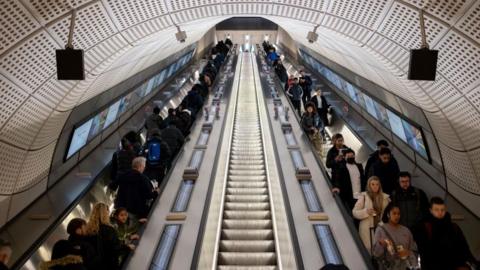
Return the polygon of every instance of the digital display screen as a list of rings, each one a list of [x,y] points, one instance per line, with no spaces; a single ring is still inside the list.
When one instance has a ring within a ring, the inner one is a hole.
[[[87,141],[89,133],[93,120],[94,119],[90,119],[90,120],[86,122],[80,126],[76,128],[75,129],[71,140],[69,149],[67,153],[67,158],[69,158],[85,145]]]
[[[353,101],[358,104],[357,91],[355,87],[351,84],[347,82],[345,82],[347,93],[348,91],[348,94]]]
[[[386,108],[380,104],[376,102],[374,102],[375,107],[378,118],[378,119],[385,127],[389,128],[390,126],[388,118],[388,116]]]
[[[74,128],[72,136],[66,156],[66,160],[71,157],[83,147],[92,139],[96,136],[104,129],[109,126],[123,113],[129,109],[132,105],[136,103],[142,98],[150,93],[153,89],[161,84],[166,78],[170,76],[187,62],[190,60],[195,51],[193,50],[185,55],[175,63],[164,69],[158,74],[147,81],[125,96],[118,100],[107,108],[79,126]]]
[[[144,92],[143,95],[144,96],[148,95],[153,89],[155,84],[156,78],[157,77],[154,77],[149,80]]]
[[[144,82],[146,83],[142,83],[135,91],[135,93],[136,93],[138,97],[142,98],[144,96],[145,90],[148,84],[148,82]]]
[[[171,64],[168,71],[167,78],[171,78],[170,77],[174,72],[174,64]]]
[[[387,111],[388,117],[391,129],[394,134],[404,141],[407,142],[406,136],[404,130],[402,122],[402,119],[395,114],[388,110]]]
[[[177,61],[175,65],[175,69],[174,70],[175,72],[179,70],[181,65],[180,61]]]
[[[103,128],[104,123],[105,123],[108,111],[108,109],[105,109],[105,110],[95,116],[92,120],[91,128],[88,137],[88,141],[90,140],[98,134]]]
[[[413,148],[420,154],[425,157],[427,157],[427,154],[425,146],[423,142],[421,131],[414,126],[410,124],[402,119],[402,122],[404,129],[407,143]]]
[[[165,78],[166,71],[165,69],[158,75],[156,76],[158,76],[158,80],[157,81],[156,86],[158,86],[163,83],[163,82]]]
[[[130,104],[130,102],[132,97],[132,93],[131,93],[126,96],[122,98],[119,107],[119,113],[121,114],[127,110]]]
[[[119,100],[109,107],[107,115],[103,128],[104,129],[114,122],[114,121],[117,117],[121,101],[122,100]]]
[[[366,108],[369,114],[373,116],[374,118],[378,119],[376,112],[376,111],[375,107],[374,102],[369,96],[365,95],[364,94],[365,105],[366,103]]]

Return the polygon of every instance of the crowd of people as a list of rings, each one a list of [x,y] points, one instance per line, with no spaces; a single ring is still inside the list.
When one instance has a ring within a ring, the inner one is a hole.
[[[142,224],[146,223],[152,202],[157,196],[159,192],[159,186],[170,167],[173,159],[181,148],[189,133],[190,128],[208,97],[212,84],[232,45],[228,38],[225,42],[221,41],[211,49],[208,61],[197,80],[177,108],[168,108],[168,115],[164,120],[160,114],[160,108],[155,107],[150,115],[145,119],[145,127],[147,131],[147,139],[144,144],[136,132],[130,132],[123,137],[120,143],[120,149],[113,154],[111,165],[111,181],[108,187],[115,197],[113,210],[111,214],[109,205],[101,202],[95,204],[88,219],[76,218],[69,221],[67,227],[68,238],[57,241],[53,248],[50,261],[43,262],[40,266],[41,270],[53,269],[90,270],[120,269],[124,260],[130,252],[134,251],[136,244],[140,238],[138,231]],[[1,242],[0,247],[0,269],[7,269],[6,265],[10,256],[7,251],[9,244]]]
[[[462,269],[473,269],[478,263],[472,254],[460,227],[452,221],[443,199],[435,196],[429,200],[423,190],[412,185],[412,178],[409,172],[401,170],[386,140],[378,140],[376,150],[368,158],[365,167],[356,160],[355,152],[346,145],[342,134],[334,134],[332,138],[332,146],[326,155],[326,167],[331,169],[331,178],[332,192],[338,196],[352,217],[365,247],[372,256],[376,269],[403,270],[417,267],[428,270],[439,269],[457,270]],[[277,54],[275,47],[266,41],[263,45],[267,61],[272,66],[280,81],[285,84],[285,93],[289,97],[294,110],[301,116],[301,125],[305,133],[322,156],[320,139],[324,136],[324,127],[329,125],[327,116],[329,105],[318,87],[313,97],[309,95],[312,91],[312,79],[301,70],[299,78],[289,75],[282,62],[284,58]]]
[[[419,256],[421,260],[421,269],[468,269],[477,263],[459,226],[452,221],[450,215],[446,210],[446,206],[444,200],[436,196],[432,197],[429,201],[424,191],[412,185],[412,178],[410,173],[406,171],[401,171],[397,162],[390,149],[387,141],[381,140],[377,142],[377,150],[369,157],[364,171],[362,164],[356,161],[355,152],[344,144],[344,137],[340,134],[335,134],[332,138],[333,145],[327,155],[326,166],[331,169],[331,177],[332,191],[338,195],[346,208],[350,210],[356,222],[360,237],[364,245],[373,257],[378,269],[387,269],[402,270],[419,266]]]
[[[301,126],[313,144],[317,152],[322,155],[323,148],[322,145],[325,140],[325,127],[329,125],[328,114],[331,108],[324,96],[323,97],[321,87],[317,87],[312,96],[313,84],[312,78],[302,70],[298,71],[299,76],[295,77],[292,73],[289,77],[287,71],[283,63],[283,55],[279,56],[274,46],[265,40],[262,45],[265,52],[267,63],[272,66],[278,78],[284,85],[285,94],[289,98],[294,110],[301,119]]]
[[[278,55],[274,46],[265,40],[262,45],[265,52],[268,64],[272,66],[281,83],[285,84],[285,95],[289,98],[294,110],[301,118],[301,125],[308,137],[312,142],[318,154],[323,155],[323,149],[322,145],[325,140],[325,127],[329,125],[328,114],[331,108],[322,94],[322,89],[317,87],[312,96],[313,84],[312,78],[302,70],[298,71],[299,76],[295,77],[292,73],[289,77],[287,71],[283,63],[283,55]]]

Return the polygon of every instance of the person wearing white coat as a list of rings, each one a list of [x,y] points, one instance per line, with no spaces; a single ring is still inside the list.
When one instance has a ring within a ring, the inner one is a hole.
[[[373,176],[368,179],[366,191],[361,193],[352,211],[354,217],[360,221],[359,228],[360,238],[370,254],[371,252],[372,242],[374,230],[381,221],[384,210],[390,201],[388,194],[383,193],[381,186],[380,180],[377,176]]]

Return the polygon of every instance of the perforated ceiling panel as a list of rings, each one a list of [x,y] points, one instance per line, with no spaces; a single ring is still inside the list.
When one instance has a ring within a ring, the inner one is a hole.
[[[28,12],[21,4],[14,1],[2,0],[0,3],[1,10],[0,11],[0,55],[13,44],[14,44],[26,36],[39,27],[39,24],[30,16]]]
[[[1,58],[0,67],[0,72],[9,79],[18,84],[22,87],[22,89],[30,93],[39,87],[51,74],[55,73],[55,57],[53,49],[59,48],[58,46],[50,36],[44,32],[40,32],[27,40],[16,45],[14,48]]]
[[[71,7],[78,8],[90,2],[96,2],[91,0],[29,0],[22,0],[20,2],[27,7],[32,11],[32,15],[37,19],[43,24],[50,22],[68,13],[71,9]],[[14,2],[19,2],[18,0]]]
[[[461,18],[456,25],[456,26],[459,30],[473,39],[477,42],[480,42],[480,1],[473,1],[474,5],[468,9],[465,15],[461,17]]]
[[[400,3],[394,3],[382,24],[379,28],[379,32],[385,36],[406,48],[419,48],[421,44],[420,29],[420,25],[418,20],[419,12],[410,8],[407,6]],[[425,15],[425,22],[427,37],[427,41],[431,44],[435,44],[435,42],[447,29],[447,27]]]
[[[97,2],[86,7],[78,11],[73,39],[73,43],[74,47],[80,48],[87,50],[94,45],[106,39],[111,36],[116,32],[113,23],[109,20],[107,12],[99,2]],[[66,44],[67,41],[71,16],[68,16],[49,27],[49,31],[55,36],[60,44]]]
[[[478,186],[480,167],[479,139],[480,77],[480,1],[470,0],[440,1],[412,0],[347,0],[343,1],[309,0],[132,0],[79,0],[71,1],[49,0],[0,0],[0,179],[0,193],[5,194],[29,188],[43,177],[51,159],[52,148],[72,108],[81,103],[94,97],[133,74],[150,66],[197,40],[211,27],[221,20],[233,16],[262,16],[279,24],[298,42],[315,50],[325,57],[378,84],[424,109],[438,139],[442,144],[441,149],[450,181],[467,192],[479,193]],[[74,38],[74,45],[85,50],[86,81],[78,82],[60,82],[55,79],[55,62],[54,49],[64,47],[68,30],[70,4],[78,10]],[[440,51],[436,82],[412,82],[406,80],[408,65],[408,50],[420,46],[418,7],[424,7],[428,39],[431,47]],[[316,24],[320,24],[318,42],[310,45],[304,37]],[[179,45],[174,36],[175,31],[174,22],[187,32],[187,43]],[[35,158],[47,163],[35,165]]]

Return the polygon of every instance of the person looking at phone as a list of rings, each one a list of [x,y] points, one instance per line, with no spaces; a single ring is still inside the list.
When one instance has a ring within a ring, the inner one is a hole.
[[[326,167],[331,169],[332,171],[332,178],[333,180],[336,176],[335,175],[337,172],[338,167],[344,160],[343,150],[349,149],[348,148],[344,143],[344,139],[342,134],[338,133],[332,136],[332,143],[333,145],[329,150],[327,154],[326,165]]]
[[[385,209],[382,218],[383,224],[378,226],[375,232],[373,250],[373,256],[377,259],[380,269],[399,270],[403,270],[416,265],[417,264],[416,253],[417,247],[411,232],[407,227],[400,224],[400,220],[401,214],[399,206],[393,203],[389,203]]]

